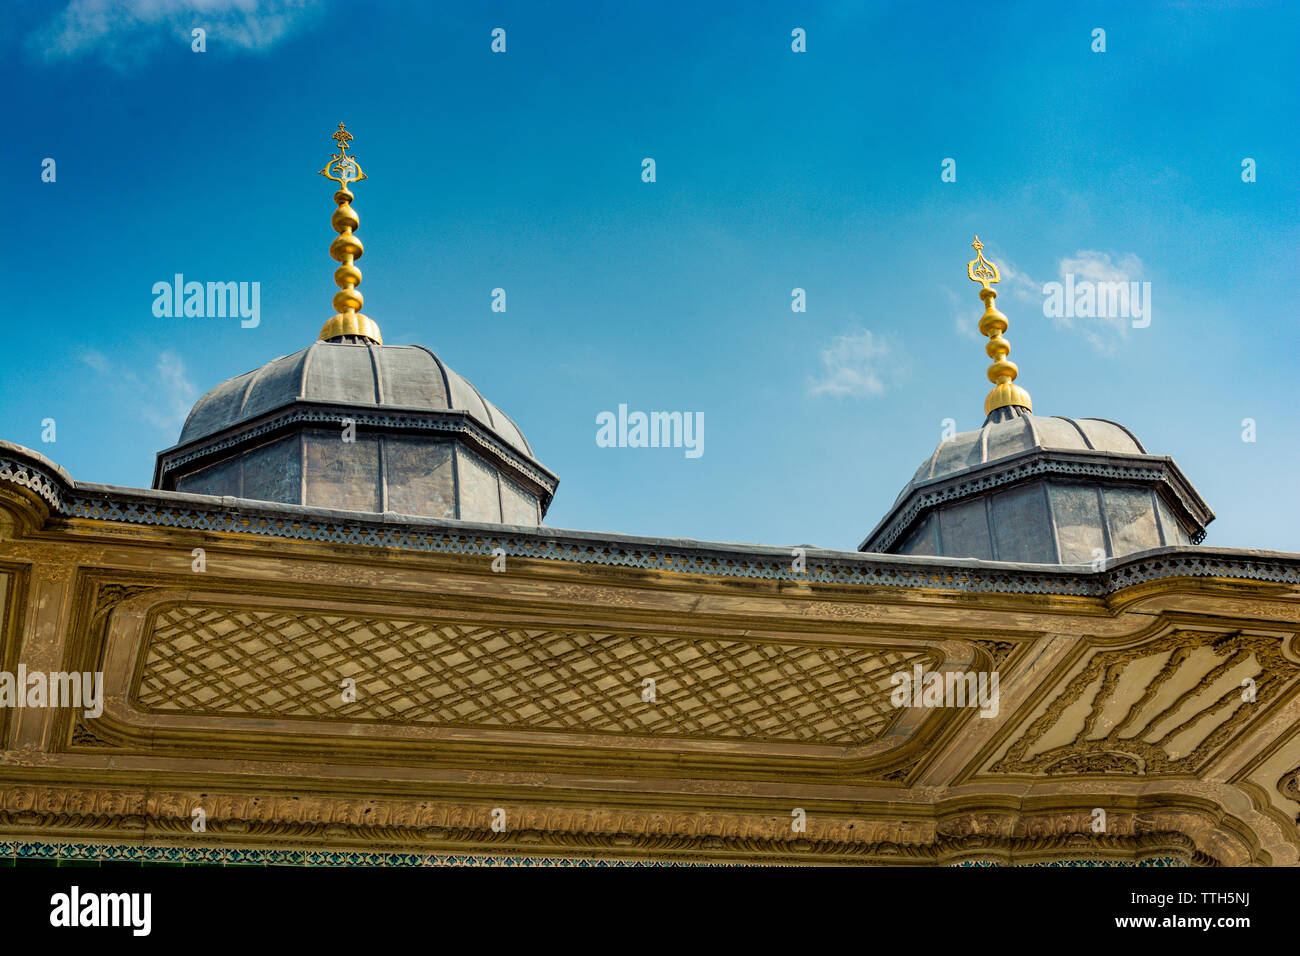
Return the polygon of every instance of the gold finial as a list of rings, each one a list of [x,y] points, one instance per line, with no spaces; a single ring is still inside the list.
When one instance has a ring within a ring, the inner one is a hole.
[[[349,142],[353,139],[353,135],[347,132],[344,124],[340,122],[338,130],[330,137],[337,143],[341,152],[345,151]]]
[[[334,196],[338,207],[331,218],[332,227],[340,234],[330,245],[330,255],[341,264],[333,275],[340,290],[332,297],[336,314],[324,324],[319,335],[319,340],[326,341],[345,336],[354,336],[383,344],[378,324],[359,312],[364,300],[358,288],[363,275],[354,262],[362,256],[364,250],[361,241],[353,234],[359,225],[359,217],[349,204],[355,196],[348,187],[349,183],[359,182],[367,178],[355,156],[348,156],[347,150],[353,137],[341,122],[331,138],[337,143],[338,153],[332,156],[320,174],[340,185]]]
[[[979,323],[979,332],[990,338],[985,351],[993,361],[986,374],[994,386],[985,399],[986,416],[996,409],[1007,406],[1020,406],[1032,412],[1032,403],[1027,391],[1013,382],[1019,374],[1017,365],[1006,358],[1011,348],[1002,334],[1008,327],[1007,317],[993,306],[997,293],[991,286],[998,283],[1001,277],[997,266],[987,261],[982,254],[983,245],[976,235],[972,244],[978,258],[969,262],[967,268],[969,280],[981,283],[979,295],[985,305],[985,311]]]

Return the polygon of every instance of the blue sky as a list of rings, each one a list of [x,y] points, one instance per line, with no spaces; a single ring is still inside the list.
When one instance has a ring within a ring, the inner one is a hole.
[[[332,312],[331,185],[317,175],[344,120],[370,179],[356,187],[366,308],[390,344],[425,343],[515,419],[561,482],[547,525],[716,540],[854,549],[940,438],[944,419],[978,428],[987,385],[977,288],[964,275],[974,233],[1005,272],[998,303],[1036,413],[1119,419],[1155,453],[1173,455],[1218,515],[1205,544],[1300,551],[1298,329],[1300,14],[1293,4],[1154,4],[580,3],[74,2],[8,5],[0,39],[6,111],[0,171],[8,191],[4,277],[11,321],[0,363],[0,437],[42,451],[79,479],[147,487],[157,450],[173,445],[191,402],[218,382],[308,345]],[[1045,317],[1041,287],[1066,273],[1151,283],[1151,323]],[[704,413],[705,452],[597,447],[596,415],[618,407]],[[152,286],[178,273],[202,281],[259,281],[262,320],[154,317]],[[207,52],[191,52],[192,27],[207,29]],[[57,442],[41,442],[42,419],[56,419]],[[507,290],[507,313],[489,310],[496,287]],[[793,288],[806,289],[807,312],[791,312]],[[495,27],[506,29],[506,53],[490,52]],[[642,158],[655,158],[656,183],[642,182]],[[792,29],[806,30],[807,52],[791,51]],[[941,182],[943,159],[956,159],[956,182]],[[1256,182],[1242,182],[1242,159],[1256,160]],[[42,159],[56,160],[56,181],[42,182]],[[1094,28],[1106,30],[1106,52],[1092,52]],[[1256,442],[1242,441],[1244,418],[1255,420]]]

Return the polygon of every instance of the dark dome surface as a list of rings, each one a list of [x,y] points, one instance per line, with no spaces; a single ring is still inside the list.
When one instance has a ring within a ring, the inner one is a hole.
[[[272,360],[261,367],[228,380],[211,389],[196,402],[184,426],[178,444],[185,444],[220,432],[297,401],[340,403],[360,408],[392,407],[436,411],[461,410],[470,414],[515,449],[531,457],[533,452],[515,423],[424,346],[390,346],[317,341],[303,350]]]
[[[1051,564],[1083,563],[1166,546],[1199,543],[1214,515],[1170,457],[1150,454],[1133,432],[1116,422],[1094,418],[1041,417],[1019,408],[995,411],[980,428],[954,435],[940,442],[901,491],[892,508],[862,544],[859,550]]]
[[[1060,416],[1042,417],[1026,413],[1002,421],[986,422],[981,428],[957,434],[939,444],[933,453],[918,469],[909,486],[983,465],[993,461],[1035,449],[1050,451],[1097,451],[1124,454],[1148,454],[1142,444],[1129,429],[1113,421],[1089,418],[1077,419]]]
[[[322,341],[217,385],[198,400],[185,423],[178,444],[158,454],[154,487],[190,493],[280,502],[334,510],[404,514],[528,526],[538,526],[550,503],[559,479],[535,459],[530,446],[514,422],[423,346],[386,346],[359,338]]]

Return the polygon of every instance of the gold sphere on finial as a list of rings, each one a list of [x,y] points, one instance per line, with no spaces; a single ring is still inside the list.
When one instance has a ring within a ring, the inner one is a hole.
[[[350,204],[354,196],[348,185],[368,179],[356,157],[346,154],[353,137],[341,121],[338,128],[331,137],[337,145],[338,153],[333,155],[319,174],[337,183],[339,187],[334,196],[337,207],[331,218],[331,225],[339,235],[330,245],[330,255],[341,264],[333,275],[340,290],[332,297],[336,313],[321,329],[318,339],[325,341],[346,336],[354,336],[382,345],[382,338],[377,323],[359,312],[364,300],[358,288],[363,275],[354,262],[363,256],[364,246],[353,233],[359,226],[359,217]]]
[[[986,260],[982,253],[983,245],[976,235],[971,247],[976,251],[977,257],[968,263],[967,272],[970,280],[981,283],[979,295],[986,307],[979,324],[979,332],[990,339],[986,347],[986,353],[993,361],[986,374],[995,387],[986,395],[985,406],[986,417],[1000,407],[1017,406],[1032,412],[1032,403],[1027,390],[1013,383],[1018,375],[1018,367],[1008,359],[1010,345],[1002,335],[1008,328],[1007,318],[993,305],[997,292],[991,287],[1002,279],[998,267]]]

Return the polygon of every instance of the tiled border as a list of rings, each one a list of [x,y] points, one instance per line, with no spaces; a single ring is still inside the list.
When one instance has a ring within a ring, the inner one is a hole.
[[[594,859],[555,857],[500,856],[479,854],[424,854],[389,852],[359,852],[318,850],[242,849],[215,847],[178,847],[174,846],[0,841],[0,859],[70,864],[121,863],[145,865],[294,866],[356,866],[413,867],[473,866],[494,867],[599,867],[736,866],[745,864],[686,861]],[[1128,860],[1072,858],[1012,865],[1027,867],[1073,868],[1077,867],[1180,868],[1190,865],[1185,860],[1170,856]],[[948,865],[960,868],[1001,867],[1007,865],[994,860],[965,860]]]
[[[915,560],[890,556],[809,549],[806,572],[793,571],[788,549],[716,544],[445,521],[386,514],[379,517],[293,506],[163,492],[78,485],[52,464],[0,454],[0,479],[35,491],[57,513],[67,517],[425,552],[491,556],[499,546],[508,556],[573,563],[643,568],[711,576],[980,592],[1104,596],[1139,582],[1180,577],[1218,577],[1300,584],[1300,557],[1177,547],[1121,560],[1107,571],[1091,572],[1063,566],[1001,565],[954,559]]]
[[[17,841],[1,841],[0,859],[43,861],[77,864],[98,862],[179,865],[239,865],[434,867],[440,866],[599,867],[694,865],[721,865],[708,863],[679,863],[645,860],[591,859],[552,857],[500,856],[481,854],[418,854],[414,853],[278,849],[253,849],[76,843],[40,843]]]
[[[1205,523],[1213,517],[1190,489],[1184,488],[1181,474],[1166,459],[1153,457],[1145,460],[1112,456],[1114,460],[1100,460],[1079,456],[1074,460],[1059,453],[1053,455],[1034,450],[984,468],[970,475],[963,473],[932,480],[919,487],[910,489],[907,495],[863,542],[862,547],[880,551],[889,548],[908,530],[923,513],[939,504],[968,497],[1038,476],[1086,477],[1101,480],[1136,482],[1165,487],[1173,494],[1184,512],[1200,528],[1191,536],[1193,544],[1199,544],[1205,537]]]

